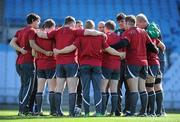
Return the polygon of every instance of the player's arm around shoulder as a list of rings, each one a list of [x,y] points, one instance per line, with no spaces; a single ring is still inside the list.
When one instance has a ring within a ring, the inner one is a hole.
[[[124,59],[126,55],[126,53],[124,52],[118,52],[118,51],[114,49],[109,46],[110,47],[105,48],[105,51],[112,55],[118,56],[122,58],[120,59]]]
[[[73,51],[77,48],[74,44],[67,46],[62,49],[53,48],[55,49],[53,49],[54,55],[63,54],[69,53]]]
[[[107,35],[105,33],[92,29],[85,29],[84,32],[84,36],[90,35],[91,36],[103,36],[107,41]]]
[[[166,48],[165,44],[161,41],[159,39],[159,44],[158,42],[157,47],[161,50],[163,51],[161,52],[165,52]]]
[[[39,30],[36,30],[36,33],[39,38],[49,39],[48,38],[47,32],[45,32],[41,30],[37,29]]]

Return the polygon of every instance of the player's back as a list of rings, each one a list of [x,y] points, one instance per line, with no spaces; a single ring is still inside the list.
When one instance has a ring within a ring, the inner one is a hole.
[[[29,26],[28,26],[24,28],[23,28],[18,31],[17,32],[15,36],[16,38],[17,36],[17,43],[19,46],[27,51],[27,53],[23,55],[20,53],[19,54],[17,59],[17,63],[19,64],[26,63],[31,63],[33,62],[33,58],[31,53],[32,49],[30,46],[29,41],[30,40],[35,40],[35,29]]]
[[[54,40],[52,39],[47,39],[39,38],[37,35],[36,38],[36,42],[39,47],[47,51],[53,51],[54,45]],[[38,53],[38,57],[43,58],[49,58],[49,56],[47,56],[39,52],[36,53]]]
[[[55,39],[55,46],[57,49],[61,49],[65,48],[65,47],[70,45],[73,44],[74,41],[77,36],[81,36],[84,35],[84,30],[77,30],[70,27],[61,27],[56,30],[52,31],[53,32],[48,33],[48,38],[51,39]],[[73,51],[73,52],[65,54],[60,54],[56,56],[56,58],[57,64],[65,64],[76,63],[76,58],[75,51]]]
[[[76,39],[75,44],[78,48],[78,52],[80,53],[80,62],[81,66],[83,64],[91,64],[95,66],[101,66],[102,62],[102,56],[103,52],[102,54],[103,49],[107,48],[108,46],[103,37],[101,36],[82,36],[84,37],[80,37]]]
[[[123,36],[128,39],[130,45],[128,46],[126,51],[127,51],[126,57],[127,61],[127,64],[132,64],[143,65],[147,65],[147,61],[146,46],[149,41],[151,41],[148,39],[150,39],[147,34],[144,30],[136,27],[132,27],[132,28],[126,31],[125,32]]]
[[[147,50],[147,55],[148,65],[159,65],[159,59],[158,54],[148,51]],[[151,39],[154,44],[157,45],[159,44],[160,40],[154,38],[152,39]]]

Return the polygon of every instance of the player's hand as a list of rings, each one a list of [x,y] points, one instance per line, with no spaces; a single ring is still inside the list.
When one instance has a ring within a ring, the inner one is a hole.
[[[48,56],[53,56],[53,51],[46,51],[45,55]]]
[[[35,58],[37,58],[38,54],[37,56],[37,52],[33,49],[32,50],[32,56]]]
[[[106,41],[108,39],[107,35],[104,33],[102,33],[102,35]]]
[[[54,48],[53,51],[55,56],[59,54],[58,49]]]
[[[120,55],[118,55],[122,58],[120,59],[125,59],[126,55],[126,53],[124,52],[120,52]]]
[[[28,52],[23,48],[21,48],[20,52],[24,55],[25,54]]]

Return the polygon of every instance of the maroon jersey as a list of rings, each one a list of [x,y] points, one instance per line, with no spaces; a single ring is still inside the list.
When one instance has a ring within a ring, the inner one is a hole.
[[[74,45],[78,48],[79,57],[78,61],[79,60],[80,65],[85,65],[98,66],[102,66],[102,57],[103,53],[102,50],[110,46],[107,44],[102,36],[81,36],[83,37],[78,37],[75,41]]]
[[[120,58],[119,56],[115,56],[110,54],[106,52],[103,53],[102,67],[103,67],[115,70],[119,70],[120,69],[120,65],[121,61],[120,63]],[[121,37],[117,35],[117,34],[113,32],[114,33],[107,33],[108,38],[107,41],[108,45],[111,45],[117,43],[121,38]],[[117,50],[120,51],[122,51],[122,49]]]
[[[55,39],[55,44],[56,42],[55,47],[58,49],[63,49],[63,48],[72,44],[73,44],[74,41],[77,36],[83,36],[84,34],[84,30],[82,30],[78,29],[78,30],[70,28],[71,27],[63,27],[61,28],[60,28],[56,30],[52,31],[47,34],[49,39]],[[75,52],[77,51],[73,51],[73,52],[65,54],[60,54],[56,56],[56,64],[68,64],[78,62],[76,61],[76,57]]]
[[[55,68],[56,64],[56,61],[54,56],[47,56],[39,52],[37,52],[37,56],[36,61],[37,65],[37,69],[43,70],[46,69],[50,69]],[[47,51],[53,51],[54,44],[54,40],[46,39],[44,39],[37,37],[36,40],[37,45],[41,48]]]
[[[151,52],[148,51],[147,54],[148,65],[150,66],[153,65],[160,65],[159,60],[158,54]],[[160,40],[153,38],[155,39],[151,39],[154,44],[157,45],[160,43]]]
[[[146,46],[148,43],[152,42],[150,38],[146,32],[142,29],[135,27],[133,27],[128,30],[124,32],[123,36],[129,41],[129,45],[126,49],[126,60],[128,65],[139,65],[141,66],[148,65],[147,59],[147,55]]]
[[[33,63],[32,48],[30,47],[29,40],[35,40],[36,36],[36,34],[35,29],[29,26],[26,27],[16,32],[15,37],[17,38],[17,42],[16,42],[19,47],[24,48],[27,52],[27,53],[23,55],[24,54],[19,53],[16,61],[17,64],[22,64]]]

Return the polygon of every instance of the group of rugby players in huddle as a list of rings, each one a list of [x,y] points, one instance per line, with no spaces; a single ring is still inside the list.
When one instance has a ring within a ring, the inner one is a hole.
[[[132,15],[126,15],[122,13],[117,14],[116,19],[119,27],[116,31],[116,23],[112,20],[108,20],[107,22],[101,21],[98,24],[98,28],[96,31],[93,20],[87,20],[83,26],[83,22],[79,20],[77,22],[73,16],[67,16],[65,19],[64,25],[60,27],[56,27],[55,21],[52,19],[45,20],[41,28],[39,28],[40,18],[37,14],[31,13],[27,15],[27,26],[17,31],[10,44],[16,51],[18,55],[16,62],[16,68],[21,80],[21,85],[19,95],[19,116],[25,116],[31,114],[41,116],[42,114],[43,92],[47,82],[48,86],[50,109],[50,115],[55,116],[64,116],[61,107],[62,96],[64,89],[67,83],[69,98],[69,117],[81,116],[82,110],[81,112],[82,107],[84,111],[84,116],[90,116],[90,84],[92,83],[94,94],[94,100],[95,112],[94,116],[121,116],[123,112],[125,116],[161,116],[165,114],[163,104],[162,74],[164,71],[164,61],[163,57],[165,49],[165,46],[162,41],[160,33],[157,37],[151,37],[148,32],[148,27],[150,24],[147,18],[144,14]],[[125,106],[122,112],[122,93],[121,91],[123,82],[126,90],[125,95]],[[111,109],[109,113],[106,111],[110,95],[111,97]],[[141,107],[139,112],[136,111],[137,103],[140,95]],[[38,80],[36,82],[36,76]]]

